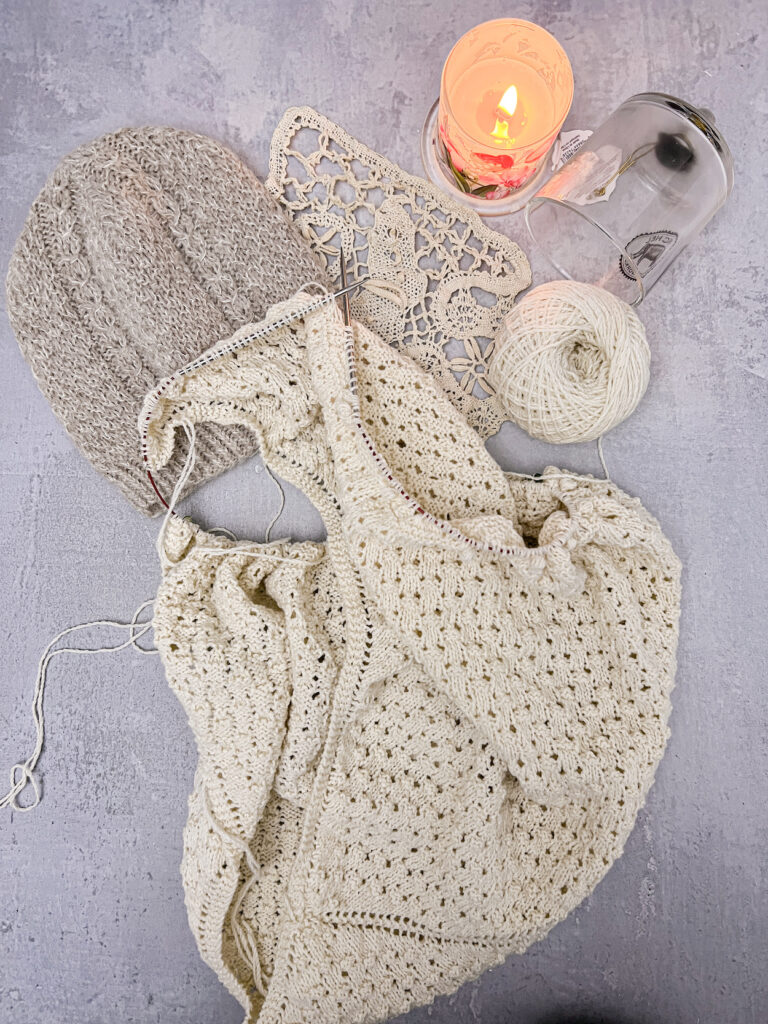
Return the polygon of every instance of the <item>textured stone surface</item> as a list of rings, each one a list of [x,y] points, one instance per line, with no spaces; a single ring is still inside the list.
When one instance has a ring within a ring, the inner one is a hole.
[[[605,441],[613,476],[659,516],[685,564],[685,592],[672,740],[644,812],[622,858],[589,900],[542,943],[436,1005],[409,1014],[409,1024],[431,1021],[543,1024],[583,1021],[763,1024],[768,1013],[768,945],[765,703],[768,468],[764,157],[768,96],[765,62],[768,14],[762,0],[702,0],[695,5],[654,0],[542,0],[510,8],[486,0],[401,3],[254,3],[250,0],[2,3],[0,7],[0,262],[4,267],[32,200],[60,156],[81,142],[127,123],[169,123],[211,134],[234,148],[258,173],[265,174],[270,132],[286,106],[307,101],[410,170],[419,171],[419,127],[437,88],[441,63],[457,36],[480,20],[509,13],[543,23],[563,42],[574,65],[578,90],[568,126],[595,126],[623,97],[650,88],[672,92],[714,109],[736,157],[736,187],[729,203],[640,308],[653,349],[652,384],[638,412]],[[187,928],[178,871],[183,823],[195,758],[191,736],[155,658],[125,653],[56,660],[50,673],[44,802],[34,813],[0,818],[0,1021],[20,1024],[239,1021],[239,1009],[199,959]],[[0,319],[0,587],[5,611],[0,766],[25,755],[33,740],[29,709],[35,667],[44,642],[66,625],[104,615],[124,618],[156,588],[155,523],[142,519],[76,453],[37,390],[3,315]],[[256,461],[207,486],[188,505],[201,520],[260,537],[278,500]],[[508,426],[488,445],[505,466],[529,471],[554,461],[585,472],[598,469],[593,445],[553,449]],[[278,533],[319,537],[320,519],[292,492]],[[525,245],[520,218],[499,225]]]

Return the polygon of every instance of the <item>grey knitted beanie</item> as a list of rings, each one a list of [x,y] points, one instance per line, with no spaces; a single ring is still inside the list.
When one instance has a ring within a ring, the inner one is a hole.
[[[292,295],[306,281],[327,279],[304,241],[257,179],[233,153],[208,138],[175,129],[152,127],[121,130],[77,149],[61,162],[36,200],[13,253],[7,279],[8,312],[20,347],[46,397],[76,444],[100,472],[116,483],[139,510],[153,516],[162,508],[145,475],[138,445],[137,420],[143,398],[153,385],[247,322],[260,320],[269,306]],[[252,453],[257,446],[243,427],[226,428],[210,425],[198,431],[195,468],[188,491]],[[184,460],[186,445],[180,442],[177,455],[158,482],[163,495],[169,496]]]

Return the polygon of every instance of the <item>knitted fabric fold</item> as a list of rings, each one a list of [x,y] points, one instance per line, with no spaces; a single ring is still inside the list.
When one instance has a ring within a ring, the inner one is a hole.
[[[548,470],[536,482],[506,476],[431,376],[358,323],[347,329],[330,305],[253,342],[168,381],[160,397],[147,400],[149,462],[156,468],[172,457],[174,430],[185,423],[238,424],[251,430],[269,467],[305,492],[324,517],[326,543],[234,543],[176,518],[167,527],[155,616],[156,640],[171,684],[188,713],[201,755],[185,835],[183,874],[190,921],[203,957],[259,1024],[343,1024],[382,1020],[446,993],[543,936],[591,891],[621,852],[666,745],[677,636],[680,565],[654,518],[612,484]],[[301,309],[309,299],[303,293],[269,312],[269,322]]]

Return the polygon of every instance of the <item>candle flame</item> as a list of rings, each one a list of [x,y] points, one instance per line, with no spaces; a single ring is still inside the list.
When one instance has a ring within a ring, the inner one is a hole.
[[[511,85],[505,92],[498,104],[498,108],[507,114],[511,116],[515,113],[518,101],[518,94],[515,86]]]
[[[518,101],[518,94],[515,86],[511,85],[506,90],[499,102],[497,106],[497,111],[507,115],[512,116],[516,109]],[[495,137],[501,139],[509,139],[509,125],[507,121],[497,117],[495,127],[491,133]]]

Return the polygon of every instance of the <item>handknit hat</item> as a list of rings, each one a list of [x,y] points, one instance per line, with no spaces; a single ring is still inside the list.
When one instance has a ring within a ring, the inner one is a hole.
[[[259,320],[270,305],[287,297],[309,280],[325,280],[323,269],[265,188],[231,151],[203,136],[162,126],[121,130],[76,149],[60,163],[34,203],[11,259],[7,280],[7,308],[20,347],[43,392],[75,443],[101,473],[116,483],[140,511],[154,516],[162,507],[145,476],[135,426],[143,397],[155,383],[249,321]],[[254,439],[243,427],[210,425],[197,434],[195,469],[187,491],[254,452]],[[163,475],[164,487],[178,477],[185,455],[183,443]]]

